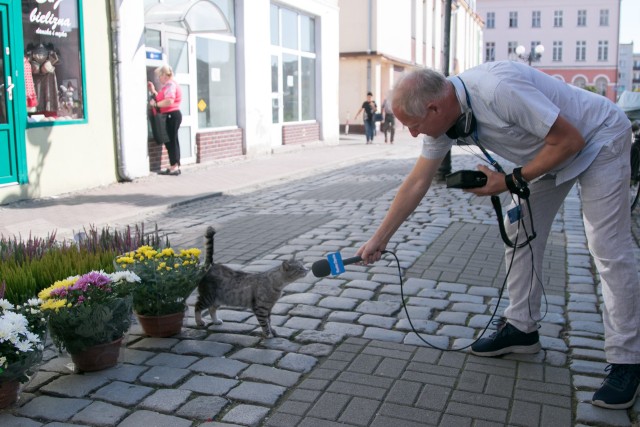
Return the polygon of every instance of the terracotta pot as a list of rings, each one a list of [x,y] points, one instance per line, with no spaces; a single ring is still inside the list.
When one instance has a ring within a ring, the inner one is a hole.
[[[20,382],[16,379],[12,380],[0,380],[0,409],[6,408],[10,406],[17,401],[20,386]]]
[[[159,316],[149,316],[141,315],[136,313],[136,316],[142,328],[146,335],[159,338],[172,336],[181,332],[185,311],[180,311],[182,312]]]
[[[83,351],[71,354],[72,361],[73,361],[79,371],[87,372],[96,371],[112,367],[116,365],[118,361],[122,341],[124,337],[120,337],[120,338],[109,343],[100,344],[90,347]]]

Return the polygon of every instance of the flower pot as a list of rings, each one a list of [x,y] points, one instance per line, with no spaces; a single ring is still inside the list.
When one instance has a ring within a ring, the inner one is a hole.
[[[120,337],[120,338],[111,342],[96,345],[89,347],[83,351],[71,353],[72,360],[79,371],[88,372],[101,370],[112,367],[116,365],[119,357],[121,344],[124,337]]]
[[[20,382],[16,379],[10,380],[0,380],[0,409],[6,408],[10,406],[17,401],[20,386]]]
[[[181,332],[185,311],[181,311],[176,313],[159,316],[151,316],[141,315],[136,313],[136,316],[142,328],[146,335],[159,338],[172,336]]]

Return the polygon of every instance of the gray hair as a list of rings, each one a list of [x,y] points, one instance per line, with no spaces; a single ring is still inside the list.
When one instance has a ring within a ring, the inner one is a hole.
[[[402,77],[395,86],[392,95],[392,104],[394,108],[403,112],[410,117],[423,117],[427,112],[426,108],[427,104],[443,97],[446,93],[446,77],[441,73],[431,69],[425,68],[421,68],[412,71]]]
[[[173,77],[173,71],[171,66],[166,64],[165,64],[158,67],[154,70],[154,74],[157,76],[165,75],[169,77]]]

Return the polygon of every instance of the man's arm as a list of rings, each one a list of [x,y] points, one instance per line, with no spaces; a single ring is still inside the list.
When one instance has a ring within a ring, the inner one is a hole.
[[[545,143],[543,147],[533,159],[527,164],[522,166],[521,175],[526,181],[530,181],[547,173],[555,168],[577,153],[585,146],[585,142],[579,131],[570,123],[559,115],[545,138]],[[487,185],[475,189],[465,190],[480,196],[496,195],[507,190],[504,175],[493,171],[485,166],[479,166],[479,170],[483,171],[488,177]]]
[[[430,159],[420,156],[410,173],[401,185],[384,219],[372,237],[358,250],[356,254],[362,257],[364,263],[371,263],[379,260],[381,256],[381,252],[385,249],[388,242],[400,226],[415,209],[427,192],[442,160],[443,159]]]

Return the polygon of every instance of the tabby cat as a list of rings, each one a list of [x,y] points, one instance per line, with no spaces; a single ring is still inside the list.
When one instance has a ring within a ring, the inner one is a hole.
[[[236,307],[251,308],[261,326],[265,337],[276,336],[270,324],[270,316],[272,308],[280,297],[283,289],[286,285],[306,275],[308,271],[301,261],[295,260],[284,261],[279,267],[263,272],[251,273],[234,270],[221,264],[213,263],[213,239],[215,232],[214,227],[208,227],[205,236],[206,240],[205,265],[209,267],[207,272],[198,285],[198,297],[195,307],[195,320],[197,325],[205,326],[201,312],[207,308],[214,324],[223,324],[216,314],[216,309],[222,305]]]

